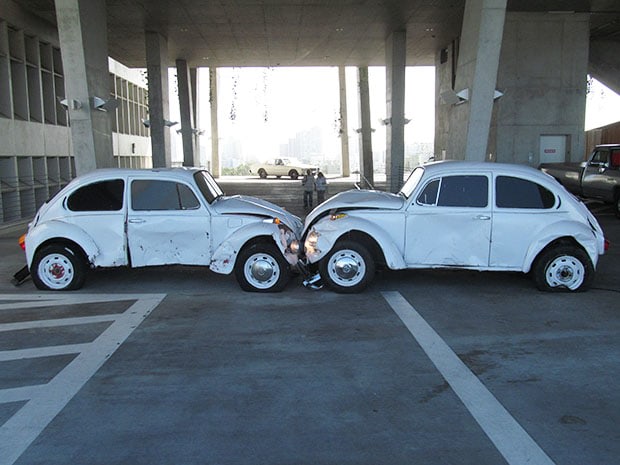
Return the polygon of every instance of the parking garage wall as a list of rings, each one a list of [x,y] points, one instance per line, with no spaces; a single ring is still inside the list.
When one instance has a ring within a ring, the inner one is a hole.
[[[65,96],[65,79],[58,39],[50,28],[33,17],[30,23],[20,10],[6,9],[14,15],[9,18],[0,17],[0,224],[31,218],[41,205],[76,175],[67,111],[59,103]],[[136,72],[110,61],[110,96],[119,99],[119,107],[112,115],[115,159],[120,167],[151,167],[149,135],[141,120],[146,117],[146,86],[132,74]]]

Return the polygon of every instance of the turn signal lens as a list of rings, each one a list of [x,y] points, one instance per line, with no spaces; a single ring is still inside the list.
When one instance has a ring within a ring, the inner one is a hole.
[[[21,235],[18,240],[19,245],[24,252],[25,250],[25,240],[26,234]]]
[[[609,240],[605,239],[604,245],[604,249],[606,253],[608,251],[610,247],[610,243]]]

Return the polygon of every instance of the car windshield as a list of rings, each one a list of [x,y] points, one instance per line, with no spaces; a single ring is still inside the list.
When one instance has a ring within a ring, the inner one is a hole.
[[[198,187],[208,203],[212,204],[211,203],[218,198],[224,195],[224,194],[220,187],[209,172],[205,171],[200,171],[194,174],[194,178]]]
[[[410,175],[405,183],[400,190],[400,194],[404,196],[405,198],[409,198],[413,193],[420,181],[424,173],[424,167],[417,167]]]

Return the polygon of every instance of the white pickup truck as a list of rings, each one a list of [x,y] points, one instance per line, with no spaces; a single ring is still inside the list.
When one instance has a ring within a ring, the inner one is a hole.
[[[606,145],[600,145],[595,148],[589,160],[581,163],[555,163],[541,164],[540,169],[552,176],[573,194],[586,198],[598,199],[613,204],[616,216],[620,218],[620,144],[610,144]]]

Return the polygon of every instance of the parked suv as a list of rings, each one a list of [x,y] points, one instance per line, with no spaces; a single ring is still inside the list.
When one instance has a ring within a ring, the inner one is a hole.
[[[89,267],[139,267],[174,264],[207,266],[216,273],[229,274],[233,272],[243,290],[260,292],[281,291],[289,280],[290,265],[296,263],[296,256],[289,251],[289,244],[297,237],[302,225],[301,220],[273,204],[256,198],[243,196],[225,196],[211,174],[204,170],[179,168],[144,170],[112,169],[98,170],[77,178],[41,207],[30,225],[24,241],[27,263],[35,285],[40,289],[59,290],[79,289],[83,284]]]

